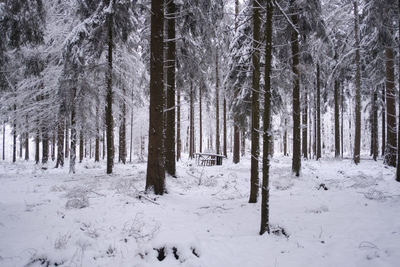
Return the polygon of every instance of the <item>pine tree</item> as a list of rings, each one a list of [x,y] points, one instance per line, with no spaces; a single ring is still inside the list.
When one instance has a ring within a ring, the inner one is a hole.
[[[355,164],[358,164],[360,161],[360,156],[361,134],[361,73],[360,50],[360,42],[359,23],[358,0],[354,0],[354,12],[355,22],[354,26],[355,32],[354,30],[355,38],[355,49],[356,57],[355,55],[356,69],[356,79],[355,83],[356,87],[355,98],[355,129],[354,154],[353,159]]]

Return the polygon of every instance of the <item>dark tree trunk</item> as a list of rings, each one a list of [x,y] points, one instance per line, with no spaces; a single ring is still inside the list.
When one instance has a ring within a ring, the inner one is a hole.
[[[321,157],[321,114],[320,101],[321,103],[320,96],[321,95],[320,88],[320,67],[318,63],[317,66],[317,83],[316,102],[316,117],[317,115],[316,122],[316,158],[318,161]]]
[[[106,140],[105,135],[105,130],[103,130],[102,139],[102,159],[104,160],[106,152],[106,143],[105,138]]]
[[[175,147],[175,110],[176,112],[175,103],[175,79],[176,57],[176,44],[175,37],[176,33],[175,24],[176,8],[174,0],[166,1],[167,5],[166,9],[167,11],[167,40],[168,38],[167,47],[167,96],[166,129],[165,151],[166,151],[165,163],[165,167],[168,174],[176,178],[176,170]]]
[[[133,144],[133,118],[134,114],[133,113],[133,109],[131,109],[130,127],[130,155],[129,162],[132,162]],[[133,99],[133,89],[132,91],[132,101]]]
[[[240,162],[240,132],[239,128],[235,123],[234,128],[234,138],[233,144],[234,142],[233,149],[233,163],[237,164],[238,163]]]
[[[272,136],[270,127],[271,125],[271,79],[270,75],[271,71],[272,45],[272,25],[273,7],[272,0],[267,0],[266,4],[267,12],[265,30],[266,47],[265,48],[265,92],[264,96],[263,133],[263,166],[262,170],[263,174],[263,179],[261,191],[262,192],[261,213],[261,220],[260,235],[264,234],[265,232],[270,233],[269,220],[269,172],[270,164],[269,153],[271,144]]]
[[[399,92],[398,101],[399,109],[398,130],[397,134],[398,134],[397,153],[397,162],[396,177],[396,181],[400,182],[400,154],[399,156],[400,148],[400,94]],[[399,74],[400,72],[400,57],[398,62]],[[400,10],[400,0],[398,0],[398,10]],[[399,13],[398,21],[400,24],[400,15]],[[399,76],[399,89],[400,87],[400,74]],[[399,51],[398,51],[400,54],[400,42],[399,45]],[[399,28],[399,35],[400,33],[400,26]],[[399,23],[398,25],[400,25]]]
[[[227,156],[227,120],[226,103],[226,98],[224,93],[223,108],[223,127],[224,131],[223,142],[223,154],[226,158]]]
[[[385,89],[385,85],[382,85],[382,143],[381,152],[383,157],[385,155],[386,139],[386,100],[385,93],[386,95]]]
[[[191,80],[190,85],[190,108],[189,113],[190,111],[189,118],[189,158],[193,159],[194,149],[194,106],[193,85]]]
[[[356,63],[356,81],[355,108],[355,131],[354,152],[354,163],[357,164],[360,162],[360,156],[361,134],[361,73],[360,50],[360,42],[359,23],[358,4],[358,0],[355,0],[354,3],[355,27],[355,42],[356,48],[355,52],[356,56],[355,55]]]
[[[250,192],[249,203],[256,203],[258,199],[259,189],[259,135],[260,125],[259,118],[260,114],[259,107],[260,76],[260,23],[261,25],[260,16],[260,8],[261,10],[260,2],[256,0],[253,0],[253,40],[252,63],[253,67],[252,80],[252,114],[251,145],[251,169],[250,188]]]
[[[177,129],[176,136],[177,134],[176,141],[176,160],[179,161],[181,157],[181,114],[180,109],[181,111],[180,102],[180,87],[178,87],[177,90]]]
[[[5,122],[3,122],[3,132],[2,139],[3,137],[2,150],[2,159],[4,162],[5,158]]]
[[[164,0],[151,0],[151,25],[150,48],[150,105],[149,128],[148,160],[147,165],[146,190],[151,191],[158,195],[162,195],[165,191],[165,168],[162,154],[163,150],[163,83],[163,45],[162,47],[163,39],[164,19],[163,4]]]
[[[339,157],[340,155],[340,127],[339,118],[340,114],[339,109],[339,81],[335,80],[334,85],[334,117],[335,127],[334,125],[335,131],[335,157]]]
[[[241,152],[241,157],[244,157],[246,153],[246,148],[245,150],[246,144],[246,133],[244,127],[241,132],[242,132],[241,137],[242,137],[241,140],[242,144],[241,142],[241,148],[240,146]]]
[[[378,155],[378,111],[377,100],[378,96],[377,92],[377,88],[376,87],[373,93],[372,115],[372,130],[373,128],[372,134],[373,132],[372,139],[373,158],[376,162]]]
[[[58,120],[57,131],[57,153],[56,168],[60,167],[59,166],[63,167],[64,163],[64,126],[65,120],[63,116],[61,114],[61,112],[60,112]]]
[[[123,161],[121,162],[124,164],[126,164],[126,153],[127,155],[126,148],[126,106],[125,99],[122,101],[121,114],[119,132],[119,162]],[[123,92],[124,98],[125,98],[125,88],[123,88]]]
[[[202,128],[203,130],[202,123],[202,87],[200,87],[199,90],[199,152],[202,153],[202,148],[203,142],[202,144],[203,137],[203,133]]]
[[[99,120],[99,110],[97,106],[96,108],[96,129],[95,146],[95,162],[99,162],[100,154],[100,137]]]
[[[293,109],[292,113],[293,119],[293,147],[292,166],[292,170],[295,175],[298,176],[300,175],[301,163],[301,149],[300,147],[301,143],[300,130],[301,126],[300,121],[300,93],[299,70],[299,41],[298,32],[292,28],[291,39],[292,60],[293,82]],[[298,19],[298,11],[295,5],[295,0],[290,1],[292,13],[291,18],[293,24],[297,29]]]
[[[65,158],[69,158],[69,142],[70,144],[69,135],[69,121],[67,118],[66,121],[65,126],[66,124],[65,131],[65,152],[64,154]]]
[[[239,123],[236,115],[235,113],[233,117],[234,123],[234,135],[233,140],[234,138],[233,145],[233,163],[235,163],[236,164],[240,162],[240,132]],[[235,0],[235,32],[237,32],[238,26],[239,3],[239,0]],[[235,88],[234,94],[235,98],[236,98],[239,92],[238,88]]]
[[[285,114],[284,124],[284,128],[283,141],[283,147],[284,156],[288,156],[287,147],[287,119]]]
[[[82,163],[83,158],[84,154],[84,139],[82,130],[81,129],[79,136],[79,163]]]
[[[53,129],[52,139],[51,154],[51,160],[54,161],[55,159],[55,153],[56,139],[55,141],[56,137],[55,139],[56,134],[54,130]]]
[[[220,145],[219,120],[219,81],[218,70],[219,72],[218,65],[218,48],[217,46],[216,53],[216,70],[215,68],[216,76],[216,88],[215,92],[216,102],[216,153],[219,154],[220,154]]]
[[[385,49],[386,65],[386,105],[387,127],[387,141],[386,145],[384,163],[390,166],[396,167],[397,145],[397,141],[396,110],[396,90],[394,81],[395,77],[394,70],[394,53],[393,48],[389,47]]]
[[[44,126],[42,129],[42,164],[46,164],[48,162],[49,152],[49,139],[47,130]]]
[[[106,97],[105,118],[106,132],[107,154],[107,168],[106,173],[111,174],[113,169],[114,161],[114,142],[113,129],[114,131],[113,122],[113,113],[112,109],[113,99],[112,82],[113,60],[113,15],[108,13],[107,18],[107,30],[108,38],[107,42],[108,48],[108,52],[107,57],[108,65],[106,77],[107,86]]]
[[[76,152],[77,138],[76,122],[75,113],[75,102],[76,92],[76,88],[73,88],[73,95],[72,99],[73,99],[71,111],[71,141],[70,160],[69,173],[75,173]]]
[[[29,160],[29,134],[27,131],[25,134],[25,139],[24,143],[25,147],[25,160]]]
[[[39,155],[40,147],[40,132],[38,128],[37,130],[35,140],[35,163],[38,164],[39,164],[40,160],[40,153]]]
[[[341,156],[343,159],[344,147],[344,93],[343,86],[341,86]]]
[[[24,134],[22,132],[19,136],[19,158],[22,159],[23,151],[23,138]]]
[[[12,162],[16,162],[16,149],[17,143],[16,145],[17,140],[16,125],[15,121],[14,120],[13,129],[13,153]]]
[[[307,136],[308,138],[308,95],[307,88],[305,88],[304,93],[305,93],[304,96],[302,116],[302,150],[303,158],[307,159],[308,157],[307,149],[308,147],[307,140],[308,142]]]

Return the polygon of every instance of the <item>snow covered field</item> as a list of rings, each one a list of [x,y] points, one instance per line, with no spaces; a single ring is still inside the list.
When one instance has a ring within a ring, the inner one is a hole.
[[[259,236],[260,204],[248,204],[250,168],[249,158],[242,161],[239,165],[232,165],[229,159],[223,166],[199,167],[190,161],[178,163],[178,179],[167,177],[168,194],[161,197],[143,194],[147,164],[141,163],[123,165],[117,164],[113,176],[105,175],[104,163],[96,164],[88,161],[77,165],[77,175],[66,175],[68,169],[43,169],[30,162],[0,163],[0,266],[200,266],[209,267],[238,266],[242,267],[273,266],[364,266],[400,266],[400,184],[395,182],[394,169],[385,167],[382,163],[365,160],[357,166],[346,160],[342,161],[325,159],[318,163],[313,160],[303,162],[303,172],[300,178],[291,176],[291,158],[275,157],[272,162],[270,216],[276,234]]]

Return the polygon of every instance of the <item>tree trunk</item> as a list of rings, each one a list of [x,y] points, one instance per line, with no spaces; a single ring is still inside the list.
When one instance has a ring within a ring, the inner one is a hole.
[[[284,125],[285,123],[284,128],[283,142],[284,150],[284,156],[288,156],[287,147],[287,119],[285,114]]]
[[[57,131],[57,153],[56,168],[60,167],[59,166],[63,167],[64,163],[64,126],[65,120],[63,116],[61,114],[61,112],[60,112],[58,120]]]
[[[203,133],[202,128],[203,130],[202,123],[202,88],[200,85],[199,92],[199,152],[202,153],[202,148],[203,142],[202,144],[203,137]]]
[[[357,164],[360,162],[360,156],[361,134],[361,73],[360,50],[360,42],[359,23],[358,4],[358,0],[355,0],[354,3],[355,27],[355,42],[356,48],[355,52],[356,56],[355,55],[356,63],[356,79],[355,83],[356,87],[355,102],[355,125],[354,158],[354,163]]]
[[[29,159],[29,134],[27,131],[25,134],[25,139],[24,143],[25,147],[25,160],[28,161]]]
[[[194,149],[194,111],[193,113],[194,108],[193,85],[191,80],[190,83],[190,98],[189,123],[189,158],[193,159]]]
[[[241,148],[240,146],[241,152],[241,157],[244,157],[246,153],[246,148],[245,150],[246,144],[246,133],[244,127],[241,132],[242,132],[241,137],[242,137],[241,140],[242,144],[241,142]]]
[[[219,85],[218,70],[219,72],[218,65],[218,46],[216,49],[216,70],[215,68],[216,74],[216,87],[215,94],[216,100],[216,154],[220,154],[220,142],[219,123]]]
[[[126,106],[125,99],[122,102],[121,113],[121,117],[119,131],[119,161],[122,161],[123,164],[126,164],[126,117]],[[125,93],[126,91],[124,87],[123,89],[123,93],[124,99],[125,97]]]
[[[167,47],[167,99],[166,126],[167,124],[166,131],[165,149],[166,153],[165,162],[165,167],[168,174],[176,178],[175,142],[175,110],[176,112],[175,103],[175,84],[176,52],[176,44],[175,37],[176,33],[175,24],[176,9],[175,5],[174,0],[166,1],[167,5],[167,40],[168,38]]]
[[[100,137],[99,120],[99,110],[97,106],[96,108],[96,129],[95,146],[95,162],[99,162],[100,154]]]
[[[163,83],[163,45],[159,45],[163,43],[164,16],[163,9],[163,4],[164,0],[151,0],[151,25],[150,48],[150,105],[149,128],[148,160],[147,165],[146,188],[147,191],[151,190],[158,195],[162,195],[165,191],[165,168],[162,154],[163,148]]]
[[[83,132],[81,129],[79,136],[79,163],[82,163],[83,158],[84,154],[84,147]]]
[[[112,58],[113,50],[113,34],[112,36],[113,28],[113,14],[107,14],[107,26],[108,42],[107,40],[108,48],[108,53],[107,57],[108,65],[106,77],[107,87],[106,96],[105,119],[106,128],[107,158],[107,164],[106,162],[107,168],[106,173],[111,174],[113,169],[114,161],[114,147],[113,124],[113,113],[112,109],[113,99],[112,83],[113,61],[113,56]]]
[[[40,160],[40,153],[39,155],[40,147],[40,133],[39,129],[37,129],[35,141],[35,163],[38,164],[39,164]]]
[[[17,140],[16,125],[16,123],[14,119],[13,130],[13,153],[12,162],[15,163],[16,161],[16,149],[17,143],[16,145]],[[15,111],[15,108],[14,109]]]
[[[263,121],[263,166],[262,170],[263,174],[263,179],[261,191],[262,192],[261,215],[261,220],[260,235],[264,234],[265,232],[270,233],[269,220],[269,173],[270,163],[269,154],[272,139],[271,128],[271,76],[270,78],[271,73],[272,43],[272,25],[273,7],[272,0],[267,0],[266,6],[267,10],[265,30],[266,47],[265,48],[265,73],[264,77],[265,81],[264,108]]]
[[[233,158],[233,163],[237,164],[238,163],[240,162],[240,132],[239,123],[236,114],[233,115],[234,125],[234,131]],[[238,22],[239,4],[239,0],[235,0],[235,32],[237,32],[238,26]],[[236,98],[239,92],[238,88],[235,88],[234,94],[235,98]]]
[[[317,66],[317,83],[316,102],[316,117],[317,115],[316,122],[316,160],[319,160],[321,157],[321,113],[320,102],[321,104],[320,95],[321,95],[320,88],[320,67],[318,63]]]
[[[341,139],[341,156],[343,159],[344,149],[344,93],[343,86],[341,86],[341,135],[340,133]]]
[[[227,156],[227,120],[226,103],[226,98],[224,93],[223,108],[223,127],[224,131],[223,142],[223,154],[226,158]]]
[[[303,158],[307,159],[308,157],[307,149],[308,145],[307,143],[308,139],[307,140],[308,134],[308,95],[307,88],[305,88],[304,93],[305,93],[303,99],[304,99],[303,103],[302,122],[302,150]]]
[[[76,88],[73,88],[72,104],[71,113],[71,141],[70,160],[69,173],[75,173],[76,151],[77,137],[76,123],[75,118],[75,102],[76,92]]]
[[[394,55],[393,48],[389,47],[385,49],[386,65],[386,101],[387,131],[387,141],[386,145],[384,163],[390,166],[396,167],[397,145],[397,140],[396,111],[396,90],[394,81],[395,77],[394,70]]]
[[[46,164],[48,162],[49,152],[49,139],[47,130],[44,126],[42,129],[42,164]]]
[[[373,154],[373,158],[376,162],[378,155],[378,113],[377,100],[378,96],[377,92],[377,88],[376,87],[373,93],[373,100],[372,111],[373,109],[372,116],[372,126],[373,130],[372,141]]]
[[[69,135],[69,121],[67,118],[66,121],[65,126],[66,124],[65,131],[65,154],[64,152],[65,158],[69,158],[69,142],[70,144]]]
[[[398,130],[397,135],[398,133],[397,153],[397,162],[396,177],[396,181],[400,182],[400,156],[399,154],[400,150],[400,92],[399,95],[398,101],[399,109],[399,113],[398,126],[399,128],[396,130]],[[400,0],[398,0],[398,10],[400,10]],[[399,70],[399,74],[400,72],[400,57],[398,62],[399,64],[398,66]],[[400,15],[399,13],[398,21],[400,24]],[[399,89],[400,87],[400,74],[399,76]],[[400,42],[399,44],[399,54],[400,52]],[[400,26],[399,28],[399,35],[400,33]]]
[[[176,141],[176,147],[177,145],[176,151],[176,155],[177,159],[175,160],[179,161],[181,157],[181,118],[180,95],[180,87],[178,87],[177,90],[177,129],[176,136],[177,134]]]
[[[56,137],[55,139],[56,134],[54,130],[53,129],[52,139],[51,154],[51,160],[54,161],[55,159],[55,149],[56,143],[55,145],[56,141],[55,142]]]
[[[3,122],[3,132],[2,139],[3,137],[2,150],[2,159],[4,162],[5,158],[5,122]]]
[[[24,134],[22,132],[19,136],[19,158],[22,159],[23,151],[23,138]]]
[[[261,7],[259,1],[253,0],[253,41],[252,62],[253,66],[252,81],[252,114],[251,145],[251,169],[250,188],[250,192],[249,203],[256,203],[258,199],[259,189],[259,135],[260,125],[259,118],[260,114],[259,109],[259,102],[260,80],[260,23],[261,25],[260,16],[260,11]]]
[[[335,131],[335,157],[339,157],[340,155],[340,127],[339,118],[340,114],[339,109],[339,81],[337,80],[335,80],[334,85],[334,121],[335,127],[334,125]]]
[[[293,109],[292,113],[293,119],[293,147],[292,166],[292,170],[295,175],[298,176],[300,175],[301,163],[301,149],[300,147],[301,143],[300,130],[301,126],[300,121],[300,93],[299,70],[299,43],[298,32],[292,28],[291,39],[292,60],[293,82]],[[297,29],[298,19],[298,11],[294,4],[295,0],[290,1],[292,13],[291,18],[293,24]]]
[[[131,110],[130,130],[130,157],[129,162],[132,162],[133,144],[133,114],[134,116],[133,111],[133,107]],[[132,101],[133,99],[133,89],[132,91]]]

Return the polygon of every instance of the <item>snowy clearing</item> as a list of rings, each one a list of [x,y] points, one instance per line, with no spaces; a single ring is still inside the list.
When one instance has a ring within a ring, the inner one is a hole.
[[[223,166],[203,167],[195,166],[194,161],[178,162],[178,179],[167,177],[168,194],[161,197],[144,194],[146,163],[139,163],[123,165],[117,164],[113,176],[105,175],[105,164],[88,162],[78,164],[77,175],[67,175],[67,169],[45,169],[21,161],[14,164],[0,163],[0,266],[203,266],[207,267],[238,266],[398,266],[400,259],[400,184],[395,182],[394,175],[395,169],[386,167],[380,162],[366,160],[357,166],[346,160],[304,161],[302,175],[299,179],[291,175],[291,158],[278,157],[272,160],[270,216],[276,234],[259,236],[260,204],[248,204],[250,165],[248,157],[236,166],[227,161]]]

